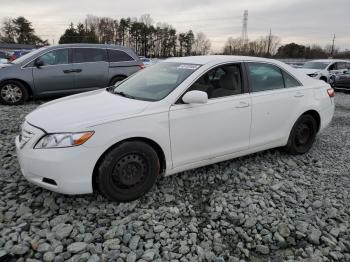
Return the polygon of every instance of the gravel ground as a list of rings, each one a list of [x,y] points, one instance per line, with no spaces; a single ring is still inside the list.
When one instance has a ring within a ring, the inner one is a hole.
[[[29,183],[21,176],[14,149],[14,138],[25,115],[38,106],[34,103],[16,107],[0,106],[0,256],[13,253],[18,261],[157,261],[350,261],[350,95],[339,93],[336,97],[336,112],[332,124],[319,135],[313,149],[303,156],[291,156],[279,150],[272,150],[198,169],[161,179],[149,194],[137,201],[122,204],[110,202],[98,195],[66,196],[47,191]]]

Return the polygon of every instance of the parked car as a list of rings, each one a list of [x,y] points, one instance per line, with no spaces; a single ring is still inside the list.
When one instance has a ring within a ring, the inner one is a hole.
[[[350,91],[350,69],[348,69],[341,74],[333,75],[330,78],[330,82],[331,86],[335,88],[335,89],[344,90]]]
[[[9,52],[8,57],[8,59],[10,62],[15,60],[22,56],[27,54],[31,52],[33,50],[17,50]]]
[[[154,64],[153,60],[152,60],[149,58],[142,56],[139,57],[141,61],[142,61],[145,66],[146,67]]]
[[[312,147],[317,133],[324,129],[331,121],[334,111],[334,91],[328,84],[313,79],[281,62],[260,58],[232,56],[199,56],[193,57],[172,58],[149,67],[122,82],[118,86],[63,98],[44,104],[25,117],[21,133],[16,139],[17,154],[24,177],[35,184],[50,190],[67,194],[84,194],[98,190],[111,199],[119,201],[129,201],[139,197],[151,189],[159,175],[168,175],[264,150],[276,147],[285,147],[291,154],[303,154]]]
[[[0,64],[7,63],[8,61],[8,56],[6,52],[0,51]]]
[[[44,47],[34,51],[11,62],[0,66],[0,102],[11,105],[19,104],[25,101],[30,97],[39,97],[57,95],[65,95],[102,88],[113,85],[131,75],[144,67],[136,54],[129,48],[114,45],[82,44],[69,44]]]
[[[330,82],[329,81],[331,75],[335,75],[341,73],[348,68],[350,68],[350,61],[344,60],[326,59],[322,59],[324,60],[314,60],[306,62],[299,70],[300,70],[309,76],[326,82]]]

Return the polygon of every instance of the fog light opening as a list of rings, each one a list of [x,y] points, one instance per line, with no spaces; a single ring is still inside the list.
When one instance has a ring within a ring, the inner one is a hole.
[[[57,184],[55,180],[48,178],[44,177],[42,180],[43,183],[46,183],[52,185],[57,186]]]

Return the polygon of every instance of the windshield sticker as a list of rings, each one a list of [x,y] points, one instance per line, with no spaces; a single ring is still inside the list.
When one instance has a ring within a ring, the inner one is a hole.
[[[200,66],[201,65],[191,64],[182,64],[178,66],[177,69],[184,69],[193,70],[197,70]]]

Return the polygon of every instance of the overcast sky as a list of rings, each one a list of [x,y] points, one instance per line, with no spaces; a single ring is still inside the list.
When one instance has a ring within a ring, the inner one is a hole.
[[[336,46],[342,49],[350,49],[350,0],[208,0],[99,0],[59,0],[55,1],[41,0],[0,0],[0,18],[23,16],[32,22],[37,34],[45,39],[49,39],[51,44],[54,39],[56,43],[60,36],[71,22],[76,23],[83,20],[88,13],[99,16],[106,16],[119,19],[123,17],[139,17],[143,14],[149,13],[155,22],[166,22],[174,26],[178,32],[191,29],[195,32],[202,31],[210,38],[214,51],[221,50],[228,36],[239,37],[241,32],[243,12],[247,9],[249,13],[248,22],[248,39],[254,39],[267,34],[270,28],[273,34],[279,36],[283,43],[294,42],[302,44],[317,44],[324,46],[332,42],[333,32],[336,36]]]

